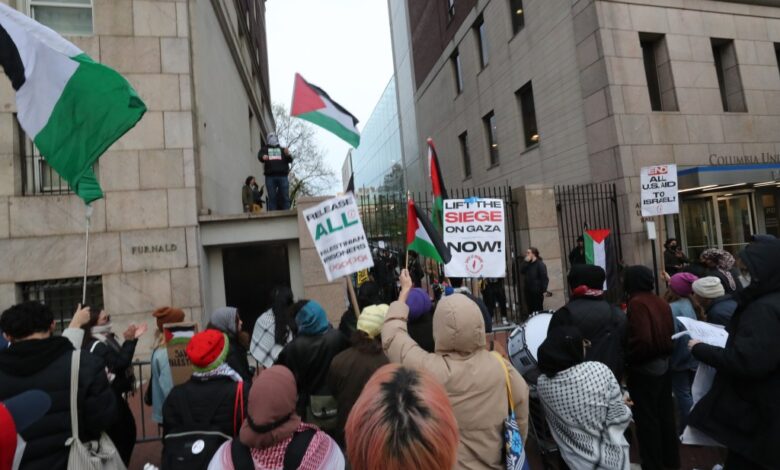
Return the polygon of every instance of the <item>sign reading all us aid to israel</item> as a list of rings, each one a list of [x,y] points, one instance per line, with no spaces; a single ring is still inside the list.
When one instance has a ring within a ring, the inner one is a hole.
[[[664,165],[656,165],[642,168],[640,176],[641,188],[641,213],[643,217],[651,217],[679,213],[678,183],[677,174],[677,169],[675,164],[666,164]]]
[[[330,199],[303,211],[303,216],[317,251],[323,264],[328,281],[373,267],[373,259],[359,214],[358,206],[353,195],[350,193]]]

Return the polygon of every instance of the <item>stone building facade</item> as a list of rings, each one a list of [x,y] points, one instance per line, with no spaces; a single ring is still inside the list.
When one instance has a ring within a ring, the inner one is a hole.
[[[274,126],[269,97],[264,2],[241,0],[87,0],[76,2],[1,0],[53,27],[79,33],[65,36],[93,58],[117,70],[130,81],[149,108],[142,120],[103,155],[95,169],[106,197],[94,203],[90,229],[88,301],[109,311],[118,332],[129,322],[150,321],[150,312],[159,306],[172,305],[183,308],[192,320],[200,321],[204,314],[204,287],[212,282],[204,271],[205,253],[199,239],[199,215],[242,213],[241,188],[247,175],[261,174],[262,168],[255,158],[264,137]],[[85,206],[47,168],[15,121],[15,98],[9,81],[2,77],[0,84],[0,304],[4,308],[24,299],[44,299],[67,321],[75,299],[80,299],[84,260]]]
[[[409,189],[430,189],[423,150],[426,137],[435,139],[445,181],[451,188],[508,185],[518,192],[522,244],[542,245],[560,286],[565,264],[552,186],[606,182],[616,184],[624,262],[650,264],[650,245],[638,207],[640,167],[675,162],[680,170],[681,214],[664,218],[662,236],[677,236],[693,258],[706,246],[719,246],[735,252],[748,241],[750,233],[777,233],[780,191],[780,7],[769,1],[662,0],[451,0],[447,2],[389,1],[399,99],[408,101],[412,89],[417,133],[402,133],[404,147],[416,140],[420,155],[404,156]]]

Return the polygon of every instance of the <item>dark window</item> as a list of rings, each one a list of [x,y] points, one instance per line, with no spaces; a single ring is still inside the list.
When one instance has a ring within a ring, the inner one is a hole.
[[[82,302],[83,277],[29,282],[19,284],[23,301],[39,301],[47,305],[54,314],[57,330],[61,332],[68,324],[78,304]],[[103,308],[103,301],[102,278],[98,276],[87,277],[86,304],[94,310]]]
[[[455,0],[447,0],[448,8],[448,20],[451,20],[455,15]]]
[[[517,34],[524,26],[524,12],[522,0],[510,0],[510,15],[512,19],[513,34]]]
[[[452,54],[451,58],[454,74],[456,90],[459,95],[463,90],[463,77],[461,59],[457,48]]]
[[[538,144],[541,138],[538,133],[532,85],[530,81],[516,92],[517,97],[520,105],[523,127],[524,139],[526,148]]]
[[[468,146],[468,139],[467,132],[464,132],[458,136],[459,141],[462,155],[464,176],[467,178],[471,176],[470,156]]]
[[[484,69],[488,64],[489,59],[488,42],[486,27],[482,15],[477,20],[474,26],[474,30],[476,35],[481,67]]]
[[[652,111],[678,111],[677,101],[673,81],[672,71],[664,35],[640,33],[640,43],[643,55],[644,65],[651,107]]]
[[[497,128],[496,119],[493,111],[492,111],[483,117],[483,122],[488,145],[489,158],[490,166],[498,165],[499,161],[499,154],[497,134]]]
[[[778,70],[780,73],[780,43],[776,43],[774,45],[775,49],[776,61],[778,66]]]
[[[711,39],[713,55],[724,112],[746,112],[747,110],[738,65],[736,53],[733,40],[725,39]]]

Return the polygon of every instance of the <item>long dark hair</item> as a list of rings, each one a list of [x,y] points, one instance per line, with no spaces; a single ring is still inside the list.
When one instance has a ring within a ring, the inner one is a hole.
[[[90,318],[89,322],[83,325],[82,328],[84,331],[84,335],[82,343],[82,349],[89,349],[92,343],[95,339],[91,332],[92,327],[96,326],[102,309],[90,309]]]
[[[255,177],[253,176],[248,176],[245,180],[245,186],[249,186],[251,182]]]
[[[366,354],[375,355],[383,353],[383,350],[380,336],[378,335],[374,338],[370,338],[365,332],[358,330],[353,332],[350,341],[351,345],[360,352]]]
[[[309,301],[309,299],[300,299],[288,307],[286,311],[287,313],[287,317],[291,331],[293,332],[294,336],[298,336],[298,327],[295,319],[298,313]]]
[[[291,328],[290,324],[292,320],[288,313],[288,309],[293,303],[293,294],[289,287],[285,286],[276,286],[272,292],[272,311],[275,322],[275,330],[274,335],[276,344],[282,345],[286,344],[288,335]]]

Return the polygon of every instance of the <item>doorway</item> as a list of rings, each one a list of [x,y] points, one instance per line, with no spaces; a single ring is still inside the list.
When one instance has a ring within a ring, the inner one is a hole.
[[[710,194],[689,198],[682,201],[681,211],[683,243],[687,250],[688,257],[693,260],[698,259],[701,252],[708,248],[721,248],[733,254],[737,253],[749,243],[750,237],[755,231],[754,205],[752,199],[752,193],[722,193],[720,194]]]
[[[238,308],[240,316],[244,325],[243,330],[251,333],[257,318],[270,307],[272,302],[271,293],[274,287],[278,285],[290,286],[290,275],[287,244],[260,244],[258,245],[223,248],[222,252],[226,305]]]

